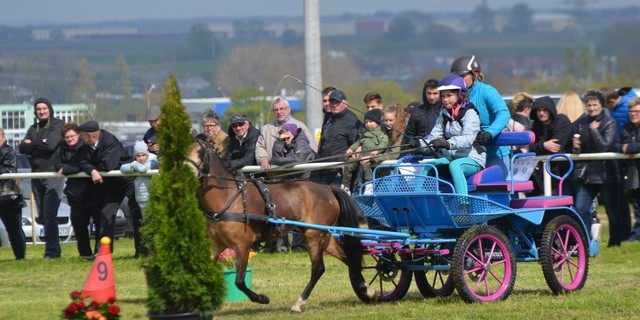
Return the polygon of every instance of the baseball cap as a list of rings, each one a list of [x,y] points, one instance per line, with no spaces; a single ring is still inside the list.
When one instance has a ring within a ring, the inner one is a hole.
[[[243,124],[249,120],[243,115],[237,114],[233,116],[232,116],[231,120],[231,124]]]
[[[341,102],[347,99],[345,93],[339,90],[335,90],[331,92],[329,96],[329,100],[333,100]]]

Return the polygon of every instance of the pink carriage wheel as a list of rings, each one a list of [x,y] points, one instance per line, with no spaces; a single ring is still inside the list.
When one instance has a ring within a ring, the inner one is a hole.
[[[566,215],[561,215],[551,220],[545,227],[541,241],[540,260],[545,279],[549,287],[554,294],[566,293],[578,290],[582,288],[586,282],[588,271],[588,261],[589,257],[586,245],[586,240],[583,229],[574,219]]]
[[[515,283],[516,267],[514,253],[506,236],[495,227],[486,225],[477,225],[466,231],[458,240],[455,247],[452,262],[452,276],[459,295],[467,302],[480,302],[500,300],[506,299],[512,291]]]

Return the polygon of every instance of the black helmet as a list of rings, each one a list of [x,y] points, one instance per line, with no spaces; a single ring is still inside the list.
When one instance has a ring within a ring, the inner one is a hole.
[[[476,59],[475,55],[467,55],[461,56],[456,58],[453,62],[451,66],[451,72],[460,76],[470,72],[480,72],[481,68],[479,64]]]

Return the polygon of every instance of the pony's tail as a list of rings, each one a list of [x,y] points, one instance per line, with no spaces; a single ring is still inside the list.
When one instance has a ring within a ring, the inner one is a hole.
[[[338,226],[350,227],[359,228],[359,217],[362,216],[362,210],[348,194],[341,190],[337,189],[331,189],[334,195],[338,201],[340,206],[340,211],[337,223]],[[360,274],[362,269],[362,252],[361,239],[358,237],[347,235],[343,235],[342,238],[343,248],[347,256],[346,261],[351,271]]]

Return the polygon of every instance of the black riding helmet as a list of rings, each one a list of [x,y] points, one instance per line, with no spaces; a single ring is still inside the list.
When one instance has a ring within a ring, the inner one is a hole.
[[[451,73],[458,74],[456,75],[462,76],[467,73],[472,72],[480,72],[481,68],[479,64],[476,59],[475,55],[467,55],[461,56],[456,58],[453,62],[451,66]]]

